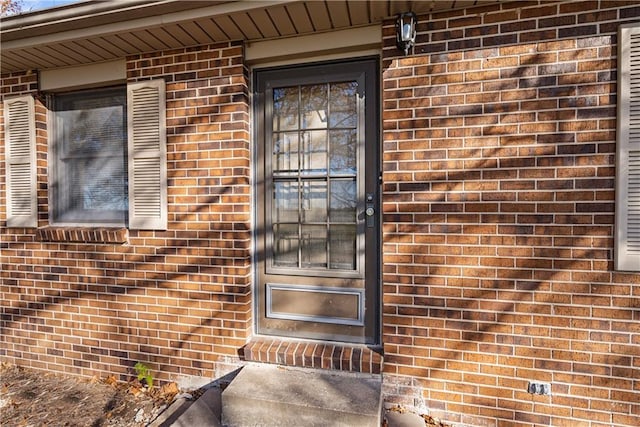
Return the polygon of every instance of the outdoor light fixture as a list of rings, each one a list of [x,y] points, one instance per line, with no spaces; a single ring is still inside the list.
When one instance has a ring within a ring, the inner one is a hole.
[[[412,12],[406,12],[399,15],[396,21],[396,43],[398,48],[404,51],[405,55],[407,55],[410,48],[415,44],[416,32],[416,15]]]

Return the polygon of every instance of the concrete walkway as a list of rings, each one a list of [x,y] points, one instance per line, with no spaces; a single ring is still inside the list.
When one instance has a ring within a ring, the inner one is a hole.
[[[273,365],[249,365],[244,367],[222,395],[222,424],[229,427],[262,426],[293,426],[376,427],[380,427],[381,403],[381,375],[355,374],[334,371],[286,368]]]

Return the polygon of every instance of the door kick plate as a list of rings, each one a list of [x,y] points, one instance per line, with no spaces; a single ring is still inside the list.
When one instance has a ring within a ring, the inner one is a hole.
[[[364,289],[315,287],[266,283],[266,318],[289,320],[298,320],[325,323],[360,326],[364,325]]]

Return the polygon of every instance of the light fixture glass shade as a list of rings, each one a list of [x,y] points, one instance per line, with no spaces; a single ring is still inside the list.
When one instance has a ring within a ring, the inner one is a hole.
[[[416,32],[416,15],[412,12],[406,12],[398,15],[396,23],[396,42],[398,48],[404,51],[405,55],[407,55],[410,48],[415,44]]]
[[[412,27],[410,23],[404,23],[402,30],[402,34],[401,38],[403,42],[411,41],[412,39]]]

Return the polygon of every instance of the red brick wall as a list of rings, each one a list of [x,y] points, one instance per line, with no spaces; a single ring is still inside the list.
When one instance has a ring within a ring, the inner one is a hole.
[[[492,426],[556,426],[640,425],[640,275],[612,271],[613,250],[616,71],[616,32],[619,24],[640,19],[640,8],[633,2],[515,2],[420,17],[418,44],[407,58],[394,48],[393,22],[383,28],[384,220],[384,393],[389,401],[410,405],[452,422]],[[127,242],[106,244],[91,235],[6,228],[4,143],[0,144],[0,298],[2,306],[0,358],[33,367],[84,375],[127,374],[136,361],[146,362],[161,380],[184,374],[218,376],[239,360],[237,352],[251,332],[250,175],[248,81],[240,44],[231,43],[128,57],[128,81],[159,77],[167,80],[169,230],[162,232],[113,232],[113,239]],[[37,101],[40,227],[48,226],[46,108]],[[36,75],[2,75],[2,96],[35,92]],[[529,380],[551,383],[553,396],[534,396],[526,392]]]
[[[135,231],[113,232],[104,238],[62,230],[7,229],[6,224],[4,142],[0,147],[0,294],[2,306],[0,358],[31,367],[84,375],[121,374],[124,380],[137,360],[148,364],[158,379],[167,380],[179,375],[219,376],[238,361],[238,352],[251,330],[249,109],[247,78],[241,43],[225,44],[139,55],[127,59],[128,81],[163,77],[167,83],[167,136],[169,226],[167,231]],[[41,228],[48,225],[46,108],[37,101],[39,211]],[[3,96],[35,92],[36,74],[2,77]],[[125,243],[103,243],[109,239],[120,241],[124,237]]]
[[[613,272],[614,185],[616,106],[616,42],[618,25],[640,19],[637,2],[563,2],[559,3],[517,2],[419,17],[417,45],[406,58],[395,47],[393,22],[384,27],[383,93],[384,149],[384,309],[385,393],[389,400],[417,406],[449,421],[490,426],[553,426],[640,425],[640,275]],[[529,380],[552,383],[552,396],[536,396],[526,393]]]

